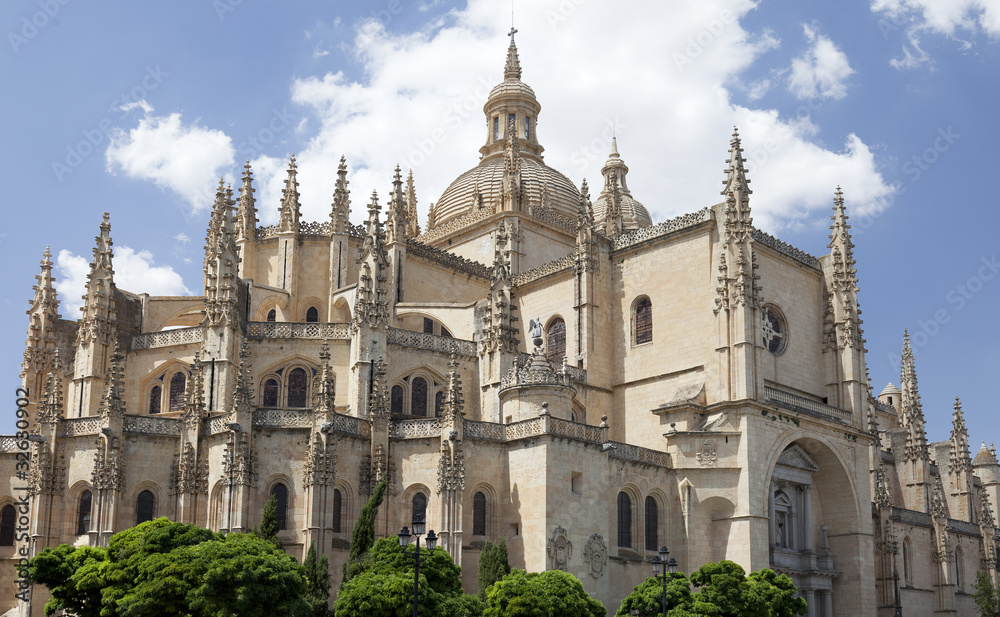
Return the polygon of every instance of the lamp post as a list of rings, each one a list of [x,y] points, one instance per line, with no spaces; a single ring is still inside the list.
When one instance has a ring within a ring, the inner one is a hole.
[[[416,540],[416,550],[414,551],[415,561],[414,586],[413,613],[413,617],[418,617],[418,599],[419,577],[420,549],[420,536],[424,535],[425,527],[424,519],[423,515],[415,514],[412,523],[412,534]],[[410,531],[405,525],[398,535],[400,546],[405,550],[409,543],[411,535]],[[438,539],[433,530],[430,530],[426,537],[427,548],[431,551],[435,550],[437,539]]]
[[[671,557],[667,562],[667,556],[669,552],[665,546],[662,546],[652,561],[654,578],[661,574],[661,570],[665,569],[662,574],[662,595],[661,600],[663,617],[667,617],[667,604],[666,599],[668,572],[671,577],[677,572],[677,563],[675,559]]]

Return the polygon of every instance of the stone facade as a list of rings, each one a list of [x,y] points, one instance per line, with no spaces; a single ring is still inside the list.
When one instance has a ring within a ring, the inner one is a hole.
[[[351,199],[346,161],[341,160],[329,221],[301,222],[294,157],[290,163],[277,226],[259,227],[249,163],[237,195],[220,183],[206,238],[202,297],[154,297],[130,293],[115,286],[110,218],[100,225],[82,319],[60,317],[46,251],[31,307],[23,376],[32,441],[0,437],[0,508],[29,495],[31,552],[60,543],[95,545],[146,518],[163,516],[224,531],[245,531],[259,524],[263,502],[274,492],[284,513],[283,547],[300,560],[314,541],[339,574],[359,510],[378,479],[390,481],[376,532],[391,537],[420,510],[462,570],[467,591],[475,592],[477,556],[486,541],[505,537],[513,567],[570,571],[611,610],[650,573],[650,559],[666,544],[684,572],[713,560],[732,559],[750,570],[772,567],[792,575],[814,616],[891,614],[900,601],[907,615],[971,611],[970,584],[980,566],[994,572],[1000,465],[989,449],[970,460],[959,406],[951,441],[927,444],[911,355],[905,357],[902,387],[873,398],[867,376],[851,239],[842,194],[836,192],[829,255],[814,258],[754,228],[740,138],[732,135],[721,203],[655,226],[629,192],[617,146],[608,162],[596,219],[587,186],[564,186],[565,177],[543,164],[536,122],[540,106],[524,82],[512,36],[504,78],[484,106],[489,136],[480,166],[447,189],[447,204],[419,232],[413,176],[404,183],[398,169],[385,208],[373,193],[364,226],[350,224]],[[15,602],[13,584],[4,582],[0,609],[41,616],[45,590],[35,587],[32,605]],[[0,580],[13,581],[15,547],[0,546]],[[30,478],[17,478],[17,449],[27,443],[33,454]]]

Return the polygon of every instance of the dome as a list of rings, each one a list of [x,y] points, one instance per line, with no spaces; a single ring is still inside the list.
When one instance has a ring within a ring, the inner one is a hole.
[[[536,127],[541,107],[532,88],[521,80],[522,71],[512,31],[504,71],[504,80],[492,89],[483,109],[487,126],[487,141],[480,149],[481,157],[479,164],[461,175],[450,184],[433,207],[434,223],[436,227],[481,208],[494,212],[505,208],[526,211],[532,206],[549,208],[572,221],[576,221],[579,205],[580,193],[569,178],[544,163],[542,153],[544,149],[538,141]],[[503,204],[503,190],[508,162],[511,169],[511,180],[520,184],[521,190],[518,204]]]
[[[902,394],[898,387],[891,382],[890,381],[882,391],[879,396],[897,394]]]
[[[479,165],[462,174],[448,186],[435,206],[436,226],[470,212],[480,206],[492,209],[502,198],[504,168],[505,159],[501,156],[481,161]],[[580,194],[570,179],[558,171],[531,157],[525,156],[521,158],[521,176],[524,189],[525,204],[545,205],[573,220],[577,217]]]
[[[632,197],[627,185],[626,178],[629,169],[622,160],[617,149],[616,137],[612,139],[612,150],[606,163],[602,170],[605,180],[605,184],[599,196],[592,205],[595,222],[599,228],[606,226],[611,203],[612,181],[617,182],[620,200],[622,231],[631,231],[652,225],[651,217],[647,209],[639,202]]]

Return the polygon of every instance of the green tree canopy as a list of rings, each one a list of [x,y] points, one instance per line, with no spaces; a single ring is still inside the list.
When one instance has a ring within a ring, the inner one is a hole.
[[[554,570],[537,573],[527,573],[523,570],[514,570],[489,588],[483,617],[605,617],[606,608],[597,600],[590,597],[584,589],[582,584],[574,575],[558,570]]]
[[[277,502],[275,494],[271,494],[265,502],[262,514],[262,518],[258,533],[261,538],[274,544],[280,546],[277,537],[279,526],[277,519]]]
[[[107,549],[88,547],[73,548],[67,545],[46,549],[30,562],[31,579],[48,587],[54,596],[46,605],[46,615],[62,608],[80,617],[146,616],[241,617],[261,617],[278,614],[300,617],[311,616],[310,606],[301,598],[306,589],[301,567],[289,556],[270,543],[251,535],[234,533],[224,537],[208,530],[159,518],[113,535]]]
[[[326,617],[329,612],[329,592],[330,584],[328,559],[326,555],[317,556],[315,542],[312,542],[303,565],[303,569],[306,580],[306,593],[305,598],[312,608],[314,617]]]
[[[346,583],[353,576],[365,570],[368,560],[368,552],[375,543],[375,523],[379,508],[383,500],[387,485],[387,479],[384,478],[377,486],[363,507],[353,528],[348,560],[343,565],[342,583]]]
[[[667,588],[668,616],[675,617],[792,617],[807,613],[807,605],[804,599],[795,597],[796,590],[790,578],[767,568],[753,572],[748,576],[738,564],[726,560],[715,563],[707,563],[691,574],[689,580],[680,574],[674,575]],[[634,610],[642,617],[661,616],[662,581],[658,579],[649,578],[624,599],[615,617],[631,615]],[[688,587],[689,582],[695,590],[693,594]]]
[[[335,614],[339,617],[394,617],[411,615],[414,589],[414,547],[410,547],[404,552],[396,538],[386,538],[376,542],[350,579],[342,584],[334,604]],[[482,611],[478,598],[464,593],[461,586],[461,569],[443,548],[438,547],[433,552],[421,547],[418,605],[419,615],[430,617],[478,617]]]
[[[505,541],[501,538],[495,543],[486,543],[479,556],[477,579],[480,599],[485,601],[487,589],[493,584],[511,572]]]
[[[977,606],[977,610],[980,617],[996,617],[1000,612],[1000,601],[998,601],[997,591],[986,571],[981,570],[976,573],[976,581],[974,585],[974,592],[973,596]]]

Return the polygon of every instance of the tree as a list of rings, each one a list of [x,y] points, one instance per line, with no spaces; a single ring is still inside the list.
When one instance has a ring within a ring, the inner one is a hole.
[[[414,577],[413,547],[403,551],[396,538],[385,538],[377,542],[370,550],[366,559],[360,561],[350,580],[344,582],[338,592],[334,606],[336,617],[393,617],[410,614],[412,610]],[[421,558],[418,597],[418,610],[420,615],[450,617],[479,617],[483,611],[478,597],[466,595],[461,588],[461,569],[443,548],[438,547],[433,552],[425,548],[420,548]]]
[[[495,543],[486,543],[479,556],[478,567],[478,586],[480,599],[485,601],[487,589],[493,584],[511,572],[505,541],[501,538]]]
[[[634,615],[641,617],[660,617],[662,613],[662,606],[663,592],[662,579],[650,577],[634,588],[630,595],[624,599],[614,617],[628,617]],[[667,607],[669,612],[678,607],[684,610],[689,609],[692,601],[692,597],[689,580],[682,574],[669,575],[667,583]]]
[[[387,487],[387,479],[383,478],[378,484],[370,497],[363,507],[352,531],[350,550],[348,561],[343,565],[343,572],[342,583],[346,583],[353,576],[364,569],[364,562],[368,552],[375,543],[375,521]]]
[[[976,581],[974,585],[975,591],[973,595],[980,617],[996,617],[1000,611],[1000,599],[998,599],[998,593],[989,576],[985,571],[980,570],[976,574]]]
[[[270,543],[251,535],[235,533],[225,536],[191,525],[171,522],[160,517],[114,535],[106,548],[60,546],[43,550],[29,565],[31,579],[49,588],[53,597],[46,605],[46,615],[62,609],[82,617],[125,615],[132,617],[187,615],[194,617],[261,617],[274,614],[307,617],[311,614],[309,605],[301,598],[306,589],[301,567],[289,556]]]
[[[558,570],[552,570],[539,573],[527,573],[523,570],[515,570],[491,586],[488,591],[484,617],[603,617],[607,614],[605,607],[597,600],[590,597],[584,589],[582,584],[574,575]]]
[[[667,593],[668,613],[669,617],[792,617],[806,613],[808,608],[804,599],[795,597],[796,590],[790,578],[767,568],[747,574],[737,563],[725,560],[715,563],[707,563],[690,575],[690,580],[678,574],[668,581]],[[662,580],[649,578],[624,599],[615,617],[637,613],[643,617],[661,616]],[[688,586],[689,581],[696,591],[692,594]]]
[[[330,586],[328,558],[325,554],[317,558],[315,543],[312,542],[303,565],[304,574],[306,579],[306,593],[305,598],[312,608],[314,617],[326,617],[329,612],[329,590]]]
[[[277,503],[275,494],[271,494],[265,503],[263,510],[259,533],[260,538],[268,541],[280,547],[277,537],[279,529],[277,518]]]

